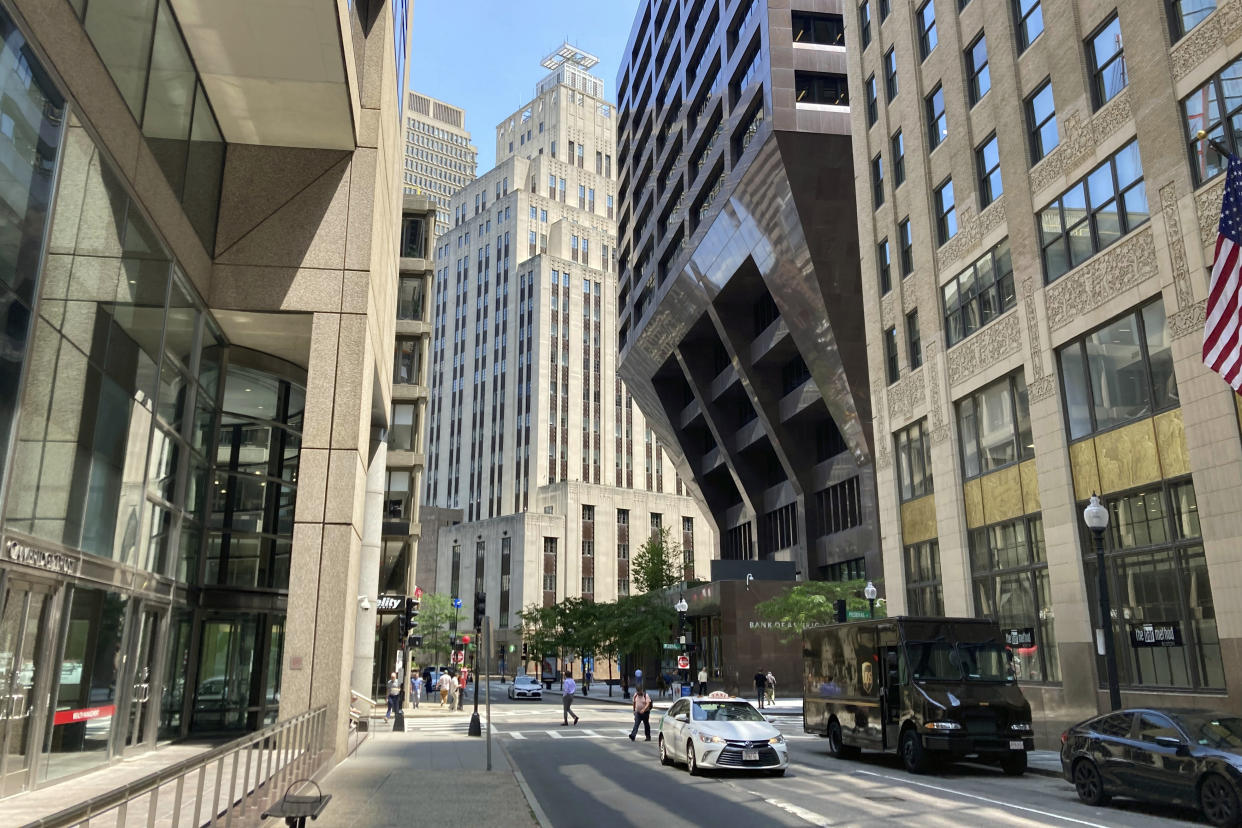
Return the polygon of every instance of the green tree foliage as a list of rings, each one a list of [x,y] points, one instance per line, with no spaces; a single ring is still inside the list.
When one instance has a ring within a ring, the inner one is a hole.
[[[842,582],[827,582],[811,581],[798,583],[772,598],[757,604],[756,611],[760,617],[766,620],[788,624],[792,630],[789,638],[798,638],[805,627],[835,623],[834,602],[839,599],[847,600],[847,610],[868,610],[869,606],[863,592],[867,582],[863,580]],[[876,601],[875,614],[877,618],[886,617],[886,602],[882,598]],[[877,589],[881,582],[875,581]]]
[[[661,643],[668,640],[676,618],[675,610],[656,593],[622,597],[616,603],[599,603],[572,598],[548,607],[531,605],[518,614],[522,620],[521,633],[533,659],[549,654],[576,658],[588,653],[598,657],[629,655],[642,657],[658,653]]]
[[[457,616],[457,610],[453,607],[451,595],[423,593],[417,618],[418,626],[413,633],[422,636],[421,652],[430,654],[435,664],[446,664],[449,655],[453,624]],[[439,657],[443,652],[443,660]]]
[[[683,575],[683,555],[681,546],[671,541],[668,527],[662,527],[658,532],[653,534],[634,554],[631,563],[631,574],[638,590],[644,594],[668,588],[681,583]]]

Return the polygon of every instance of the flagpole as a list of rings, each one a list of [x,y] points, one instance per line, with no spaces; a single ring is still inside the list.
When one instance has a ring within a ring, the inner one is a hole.
[[[1223,156],[1228,157],[1232,155],[1231,151],[1225,146],[1216,140],[1208,137],[1205,130],[1198,130],[1196,136],[1199,141],[1207,141],[1209,145],[1213,149],[1219,154]]]

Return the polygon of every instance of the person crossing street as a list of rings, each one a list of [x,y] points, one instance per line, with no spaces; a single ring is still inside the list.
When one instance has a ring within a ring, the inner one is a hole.
[[[633,696],[634,726],[628,737],[631,741],[635,741],[640,724],[644,726],[646,742],[651,740],[651,731],[649,718],[653,705],[652,699],[640,686]]]
[[[563,682],[563,722],[562,726],[567,726],[569,717],[573,717],[573,724],[577,725],[579,721],[579,717],[572,711],[573,698],[576,691],[577,685],[572,676],[566,676]]]

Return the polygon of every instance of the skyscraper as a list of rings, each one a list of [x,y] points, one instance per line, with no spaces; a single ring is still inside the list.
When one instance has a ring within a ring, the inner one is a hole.
[[[606,600],[627,592],[630,513],[640,527],[635,549],[652,528],[671,528],[673,540],[687,547],[686,572],[703,572],[714,547],[714,531],[691,498],[615,372],[616,109],[604,97],[603,82],[589,72],[598,59],[567,44],[542,61],[549,73],[539,82],[535,97],[496,127],[497,165],[451,199],[451,229],[437,240],[427,449],[426,504],[463,509],[465,523],[440,532],[436,590],[459,592],[462,582],[481,575],[497,589],[489,592],[489,610],[507,627],[524,604],[580,595]],[[460,548],[464,543],[471,553],[463,570]]]
[[[403,177],[406,195],[422,194],[428,197],[436,207],[435,237],[448,230],[448,212],[451,196],[476,178],[477,148],[472,144],[470,132],[465,129],[465,113],[463,109],[410,90],[405,111],[405,156],[403,162]]]

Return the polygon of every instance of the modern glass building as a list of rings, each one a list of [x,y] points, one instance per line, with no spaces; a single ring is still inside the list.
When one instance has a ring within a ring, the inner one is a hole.
[[[367,463],[372,435],[358,424],[387,425],[400,215],[399,164],[373,135],[382,128],[398,154],[409,13],[403,2],[361,21],[357,3],[304,3],[303,35],[322,34],[341,48],[313,59],[279,46],[258,66],[246,49],[278,21],[240,20],[215,4],[176,0],[0,0],[0,589],[0,796],[20,792],[185,735],[242,732],[321,705],[341,723],[324,748],[342,750],[351,658],[339,637],[357,624],[359,583],[354,544],[366,519],[362,506],[328,513],[326,501],[354,503],[355,475],[329,480],[329,467]],[[362,91],[394,86],[398,94],[377,102]],[[338,32],[338,10],[354,32]],[[369,69],[368,49],[384,57]]]

